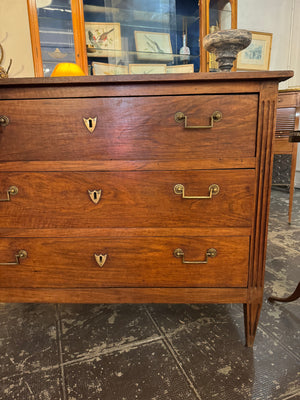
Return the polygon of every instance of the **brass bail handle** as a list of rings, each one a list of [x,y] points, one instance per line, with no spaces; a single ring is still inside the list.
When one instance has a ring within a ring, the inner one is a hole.
[[[219,111],[215,111],[210,117],[210,125],[204,126],[189,126],[188,123],[187,116],[182,112],[176,112],[175,117],[175,121],[178,123],[182,123],[180,122],[184,121],[184,128],[189,129],[202,129],[213,128],[214,124],[214,122],[219,122],[222,118],[222,113]]]
[[[14,262],[4,263],[0,263],[0,265],[4,266],[5,264],[6,266],[13,265],[18,265],[20,264],[20,260],[23,259],[27,258],[28,253],[26,252],[28,251],[21,249],[23,250],[18,250],[20,251],[16,254],[15,255],[16,261]]]
[[[9,119],[8,117],[4,115],[0,115],[0,126],[4,127],[8,125],[9,123]]]
[[[213,248],[211,248],[206,251],[205,260],[203,261],[189,261],[185,260],[185,256],[183,250],[179,248],[178,247],[175,251],[174,249],[173,255],[177,258],[182,258],[182,263],[185,264],[207,264],[208,262],[208,257],[213,258],[217,256],[217,250]]]
[[[18,188],[15,186],[10,186],[6,193],[7,193],[7,198],[3,199],[0,199],[0,202],[4,202],[11,201],[11,197],[12,195],[16,195],[18,192]]]
[[[218,194],[220,190],[219,185],[215,184],[210,185],[209,188],[209,195],[207,196],[189,196],[185,195],[185,189],[184,185],[180,184],[176,184],[174,187],[174,193],[182,196],[183,199],[211,199],[213,195],[217,195]]]

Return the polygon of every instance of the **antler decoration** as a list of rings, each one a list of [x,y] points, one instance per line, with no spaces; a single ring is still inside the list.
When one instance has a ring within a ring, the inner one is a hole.
[[[5,70],[0,64],[0,79],[3,78],[8,78],[8,73],[12,64],[12,59],[10,59],[9,64],[9,65],[6,71]],[[1,65],[4,56],[4,52],[3,47],[0,43],[0,63]]]

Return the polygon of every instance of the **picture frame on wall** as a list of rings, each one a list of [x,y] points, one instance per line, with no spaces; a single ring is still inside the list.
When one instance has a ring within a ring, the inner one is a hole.
[[[273,34],[264,32],[256,32],[252,31],[252,40],[250,45],[245,49],[238,54],[237,61],[237,70],[269,70],[272,42],[272,38]]]
[[[135,40],[137,55],[138,60],[146,60],[163,61],[167,62],[169,61],[173,61],[174,56],[173,55],[172,47],[169,33],[154,32],[142,31],[134,31]]]
[[[87,48],[93,49],[93,56],[104,57],[115,57],[119,55],[122,49],[121,38],[121,30],[120,23],[89,22],[85,22],[85,28],[86,42]]]

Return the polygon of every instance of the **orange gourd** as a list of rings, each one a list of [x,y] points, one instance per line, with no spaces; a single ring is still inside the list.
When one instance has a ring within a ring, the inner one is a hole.
[[[55,77],[72,76],[84,76],[86,75],[83,71],[80,66],[74,63],[60,63],[55,66],[55,67],[51,75],[51,77]]]

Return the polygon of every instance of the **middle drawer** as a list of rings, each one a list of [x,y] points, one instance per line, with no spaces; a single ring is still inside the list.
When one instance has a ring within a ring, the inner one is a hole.
[[[254,207],[254,170],[202,170],[192,171],[147,171],[113,172],[50,172],[0,173],[0,188],[1,198],[9,200],[0,202],[0,228],[106,228],[155,227],[191,227],[250,226]]]

